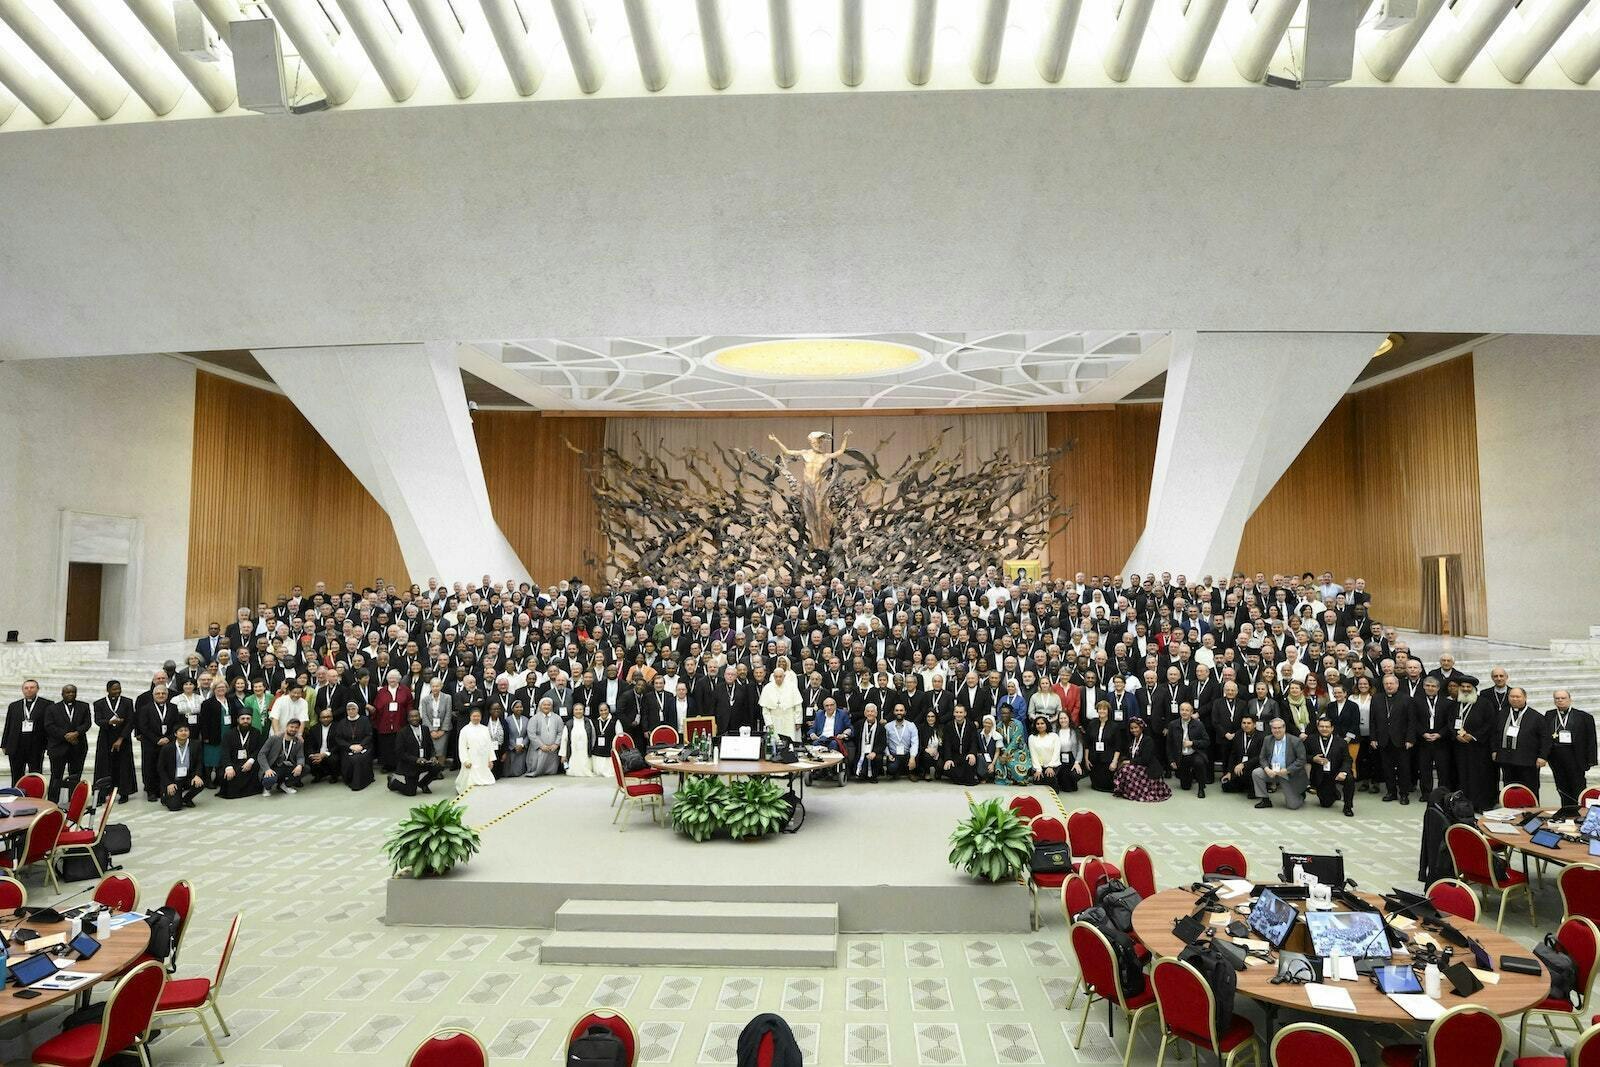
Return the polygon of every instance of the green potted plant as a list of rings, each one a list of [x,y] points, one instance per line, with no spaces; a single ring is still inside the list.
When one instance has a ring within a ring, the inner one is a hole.
[[[674,827],[698,842],[709,839],[723,823],[722,808],[728,794],[728,784],[720,778],[711,776],[689,776],[674,795],[670,813]]]
[[[740,839],[754,839],[776,832],[788,822],[789,808],[782,789],[772,780],[762,777],[749,777],[734,783],[730,788],[722,806],[723,823],[733,837]]]
[[[970,875],[992,882],[1010,881],[1032,862],[1033,842],[1029,827],[1016,813],[1003,805],[998,798],[969,804],[969,816],[958,824],[950,837],[952,847],[948,862]]]
[[[384,846],[395,877],[408,873],[413,877],[437,876],[446,874],[458,864],[467,862],[480,848],[479,832],[463,824],[465,809],[452,798],[413,807],[392,831]]]

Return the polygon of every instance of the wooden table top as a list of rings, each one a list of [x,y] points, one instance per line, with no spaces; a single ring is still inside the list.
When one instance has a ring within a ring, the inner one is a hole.
[[[831,752],[820,758],[806,758],[791,764],[779,763],[762,760],[727,760],[719,759],[709,762],[667,762],[662,755],[651,753],[646,754],[647,765],[669,773],[721,776],[781,776],[834,767],[844,759],[843,753]]]
[[[1532,843],[1529,835],[1519,828],[1514,833],[1504,833],[1492,831],[1488,828],[1487,821],[1480,817],[1477,824],[1479,829],[1492,844],[1499,844],[1535,857],[1566,865],[1579,863],[1600,865],[1600,857],[1591,857],[1587,845],[1562,840],[1553,848],[1544,848]],[[1548,817],[1556,808],[1539,809],[1539,814]]]
[[[0,992],[0,1023],[44,1008],[102,982],[115,980],[143,954],[149,943],[149,926],[139,921],[113,930],[90,960],[72,963],[67,969],[97,976],[82,983],[75,990],[40,990],[38,997],[27,999],[17,997],[20,988],[8,982]],[[8,917],[5,930],[8,935],[20,925],[37,932],[43,937],[67,931],[67,923],[45,923],[28,920],[16,920]],[[7,950],[12,958],[27,954],[27,946],[8,942]]]
[[[1440,1002],[1446,1009],[1469,1003],[1481,1006],[1502,1017],[1520,1013],[1549,996],[1549,979],[1542,969],[1538,976],[1511,973],[1498,969],[1501,955],[1534,958],[1530,949],[1482,924],[1451,917],[1451,925],[1480,944],[1494,961],[1499,981],[1466,998],[1453,995],[1447,981]],[[1237,974],[1237,993],[1268,1003],[1308,1013],[1395,1023],[1402,1026],[1425,1028],[1427,1024],[1413,1019],[1364,976],[1354,982],[1342,981],[1327,984],[1349,992],[1356,1013],[1314,1009],[1303,986],[1271,984],[1277,968],[1270,964],[1253,964]],[[1133,913],[1134,932],[1155,956],[1177,957],[1185,945],[1171,930],[1175,918],[1192,913],[1197,895],[1182,888],[1165,890],[1141,902]],[[1298,922],[1284,945],[1288,951],[1311,953],[1311,943],[1304,922]],[[1365,899],[1381,906],[1381,898],[1370,894],[1359,894]],[[1233,905],[1248,902],[1247,897],[1219,903]],[[1243,917],[1230,911],[1229,919]],[[1457,962],[1463,950],[1457,948]]]
[[[26,807],[36,809],[33,814],[0,818],[0,836],[25,832],[39,814],[51,810],[57,810],[57,806],[49,800],[20,797],[9,797],[4,799],[3,806],[10,808]]]

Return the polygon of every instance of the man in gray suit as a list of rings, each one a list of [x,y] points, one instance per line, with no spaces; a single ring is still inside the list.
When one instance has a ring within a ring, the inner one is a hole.
[[[1283,718],[1275,718],[1271,724],[1271,735],[1262,746],[1259,764],[1252,772],[1257,809],[1267,809],[1273,806],[1269,796],[1269,784],[1277,783],[1283,794],[1287,808],[1294,810],[1303,806],[1308,784],[1307,763],[1304,745],[1300,737],[1287,733]]]

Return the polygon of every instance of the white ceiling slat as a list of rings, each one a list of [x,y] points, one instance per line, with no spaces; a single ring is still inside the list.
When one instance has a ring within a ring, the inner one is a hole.
[[[1238,43],[1233,56],[1236,69],[1248,82],[1260,82],[1285,35],[1299,5],[1299,0],[1259,0],[1250,15],[1251,23],[1243,39]]]
[[[518,0],[480,0],[484,15],[514,86],[519,95],[526,97],[534,94],[542,82],[544,74],[544,66],[530,38],[530,32]]]
[[[1103,65],[1108,77],[1117,82],[1125,81],[1129,77],[1143,39],[1154,4],[1154,0],[1122,0],[1117,18],[1106,44],[1103,60]]]
[[[414,94],[420,75],[419,65],[400,39],[395,18],[381,0],[339,0],[339,5],[350,28],[394,101],[398,103],[406,101]]]
[[[129,92],[127,84],[93,69],[68,47],[24,0],[0,0],[0,20],[5,21],[29,49],[81,100],[102,120],[112,118],[121,107]]]
[[[5,123],[18,106],[18,100],[3,89],[0,89],[0,126]],[[3,79],[0,79],[0,84],[4,84]]]
[[[726,89],[733,82],[734,72],[732,57],[729,47],[726,24],[722,14],[720,0],[696,0],[696,7],[706,71],[711,86],[718,90]]]
[[[11,102],[9,107],[0,101],[0,122],[10,115],[18,100],[44,124],[54,123],[70,106],[74,96],[47,71],[31,69],[0,40],[0,83],[16,95],[14,99],[4,93],[0,95]]]
[[[648,91],[658,92],[668,84],[672,71],[670,58],[662,45],[658,19],[652,0],[624,0],[624,7],[632,41],[642,80]]]
[[[242,10],[239,0],[193,0],[224,42],[229,41],[229,26],[232,21],[252,16]]]
[[[1420,0],[1416,16],[1396,29],[1377,35],[1360,37],[1362,54],[1371,73],[1380,81],[1389,82],[1396,76],[1444,5],[1445,0]]]
[[[768,0],[769,32],[774,82],[779,88],[792,88],[798,80],[798,65],[793,21],[790,0]]]
[[[1516,0],[1459,0],[1458,6],[1470,5],[1470,9],[1455,18],[1453,25],[1445,27],[1445,32],[1431,41],[1426,50],[1429,61],[1440,78],[1449,83],[1457,82],[1485,46],[1515,5]]]
[[[1524,22],[1521,32],[1507,36],[1491,50],[1491,58],[1504,77],[1513,84],[1521,84],[1583,11],[1589,0],[1544,0]]]
[[[604,80],[604,65],[590,31],[587,13],[581,0],[550,0],[579,88],[587,95],[600,90]]]
[[[270,0],[270,11],[316,79],[329,103],[333,105],[343,104],[350,99],[359,84],[362,72],[339,47],[340,27],[331,23],[331,15],[314,0]]]
[[[937,0],[912,0],[911,20],[906,65],[906,75],[908,83],[919,86],[926,84],[931,76],[936,28]]]
[[[451,0],[410,0],[410,5],[426,40],[455,96],[459,99],[469,99],[475,91],[481,78],[481,70],[467,51],[465,28],[451,4]]]
[[[1189,0],[1181,25],[1168,53],[1168,63],[1175,76],[1182,82],[1192,82],[1197,75],[1226,7],[1227,0]]]
[[[855,87],[861,85],[865,75],[864,34],[864,0],[842,0],[840,7],[840,26],[838,40],[838,62],[840,82],[846,86]]]
[[[978,33],[970,64],[973,77],[980,84],[991,84],[997,75],[1000,64],[1010,0],[985,0]]]
[[[1585,85],[1600,71],[1600,16],[1590,20],[1586,28],[1577,32],[1558,54],[1558,63],[1564,74],[1576,84]]]
[[[125,0],[128,7],[189,82],[215,112],[222,112],[232,106],[237,97],[230,66],[227,62],[206,62],[184,54],[178,48],[173,8],[170,0]]]
[[[1045,81],[1052,84],[1059,83],[1064,73],[1081,6],[1081,0],[1051,0],[1036,56],[1035,65],[1038,72]]]
[[[139,47],[142,42],[130,36],[126,28],[112,22],[106,0],[55,0],[58,6],[156,115],[166,115],[176,106],[185,89],[184,84],[164,66],[157,66],[148,50]]]

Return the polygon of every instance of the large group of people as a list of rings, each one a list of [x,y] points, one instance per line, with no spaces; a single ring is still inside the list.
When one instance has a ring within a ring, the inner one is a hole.
[[[773,732],[844,752],[846,773],[869,783],[891,778],[1096,789],[1135,801],[1163,801],[1176,789],[1246,794],[1260,807],[1302,807],[1308,794],[1350,816],[1361,792],[1404,804],[1438,785],[1465,791],[1479,809],[1493,806],[1501,781],[1534,786],[1548,764],[1563,803],[1574,802],[1596,760],[1594,720],[1559,689],[1543,711],[1497,667],[1486,686],[1459,671],[1448,654],[1428,665],[1372,616],[1364,580],[1310,574],[1190,579],[1166,574],[1029,579],[985,567],[906,584],[815,579],[784,583],[744,573],[725,583],[642,577],[594,588],[573,578],[548,587],[482,578],[479,583],[298,588],[208,630],[182,664],[170,662],[134,697],[113,680],[91,706],[70,685],[53,701],[29,681],[7,711],[2,742],[14,779],[50,763],[50,796],[57,799],[81,777],[93,733],[97,791],[185,808],[207,787],[226,798],[294,791],[316,781],[362,789],[384,775],[390,789],[414,796],[453,771],[458,791],[513,776],[604,776],[619,737],[645,749],[663,724],[684,737],[694,721],[714,734]]]

